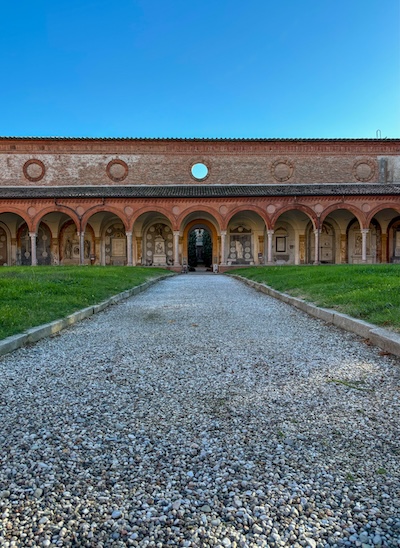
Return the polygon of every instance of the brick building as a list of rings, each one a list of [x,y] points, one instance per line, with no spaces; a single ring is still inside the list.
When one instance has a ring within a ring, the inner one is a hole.
[[[177,269],[187,260],[188,238],[192,230],[205,229],[211,235],[213,260],[222,270],[233,266],[251,264],[363,263],[400,262],[400,139],[101,139],[79,138],[0,138],[0,265],[63,264],[165,265]]]

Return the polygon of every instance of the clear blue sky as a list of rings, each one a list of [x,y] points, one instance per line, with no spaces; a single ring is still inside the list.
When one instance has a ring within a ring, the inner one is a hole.
[[[308,138],[374,138],[379,128],[383,137],[400,138],[400,0],[17,0],[2,3],[0,23],[1,84],[0,89],[0,136],[169,137]]]

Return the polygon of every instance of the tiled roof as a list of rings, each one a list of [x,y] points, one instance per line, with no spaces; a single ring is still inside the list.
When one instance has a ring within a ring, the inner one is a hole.
[[[273,185],[231,185],[217,186],[205,185],[179,186],[175,185],[155,186],[88,186],[66,187],[62,186],[56,187],[0,187],[0,199],[68,198],[202,198],[292,196],[322,196],[331,195],[335,196],[364,195],[400,195],[400,184],[348,184]]]
[[[382,141],[397,142],[400,138],[226,138],[222,137],[210,138],[201,138],[193,137],[189,138],[179,137],[81,137],[43,136],[44,137],[34,136],[0,136],[0,140],[29,140],[74,141],[154,141],[158,142],[162,141],[173,142],[196,142],[200,141],[207,142],[314,142],[318,141],[329,142],[373,142]]]

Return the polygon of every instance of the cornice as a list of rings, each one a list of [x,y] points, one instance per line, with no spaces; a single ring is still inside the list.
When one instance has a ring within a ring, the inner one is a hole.
[[[215,154],[237,155],[244,154],[308,154],[396,154],[400,153],[400,139],[321,139],[317,138],[309,139],[277,139],[271,138],[261,139],[189,138],[105,138],[51,137],[0,137],[0,152],[11,154],[21,153],[36,154],[112,154],[185,154],[189,155],[204,154],[210,155]]]

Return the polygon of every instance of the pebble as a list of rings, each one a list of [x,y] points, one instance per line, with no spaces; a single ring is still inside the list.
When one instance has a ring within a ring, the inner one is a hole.
[[[0,394],[8,412],[0,414],[0,546],[148,547],[185,546],[248,548],[275,546],[293,548],[399,547],[400,524],[399,403],[400,360],[386,355],[356,336],[327,325],[225,276],[188,274],[162,281],[138,296],[118,304],[50,338],[0,358]]]
[[[122,512],[118,510],[114,510],[116,511],[113,511],[111,517],[114,519],[118,519],[122,516]]]

